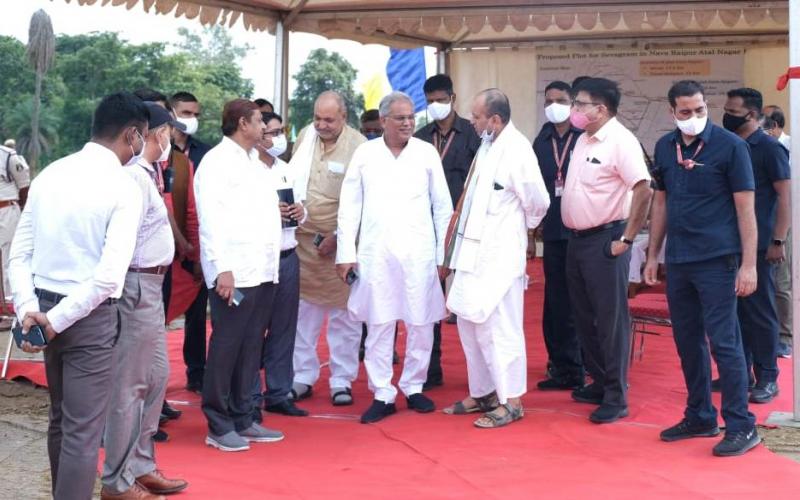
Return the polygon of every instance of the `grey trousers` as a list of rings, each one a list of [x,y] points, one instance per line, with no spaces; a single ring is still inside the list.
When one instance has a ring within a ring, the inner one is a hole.
[[[57,500],[88,500],[92,498],[97,471],[98,455],[111,393],[111,379],[115,344],[118,336],[119,321],[117,304],[103,303],[87,316],[59,334],[44,351],[45,367],[50,399],[50,409],[48,435],[48,450],[51,472],[53,498]],[[39,300],[40,310],[46,312],[56,305],[52,301]]]
[[[785,243],[786,260],[776,266],[775,282],[776,288],[775,298],[778,315],[779,331],[782,341],[788,341],[792,334],[792,288],[791,265],[792,251],[791,238],[792,236],[790,231]]]
[[[238,306],[229,305],[213,290],[209,289],[209,300],[211,311],[212,328],[202,392],[202,408],[208,423],[209,433],[215,436],[221,436],[233,431],[240,432],[250,427],[253,422],[253,406],[252,395],[254,376],[259,368],[264,335],[271,316],[272,304],[276,288],[273,283],[263,283],[256,287],[239,288],[245,297]]]
[[[157,429],[168,377],[163,304],[161,288],[164,276],[129,272],[126,276],[123,294],[119,302],[120,320],[120,333],[115,352],[111,398],[104,438],[105,458],[102,477],[103,486],[112,493],[120,494],[131,488],[138,477],[156,470],[152,437]]]
[[[572,236],[568,243],[566,266],[568,290],[577,334],[581,344],[585,367],[595,383],[602,387],[604,392],[603,404],[621,407],[627,406],[627,376],[630,347],[631,326],[627,299],[628,277],[631,253],[629,249],[617,257],[610,256],[610,246],[612,241],[619,238],[625,229],[623,225],[582,237]]]

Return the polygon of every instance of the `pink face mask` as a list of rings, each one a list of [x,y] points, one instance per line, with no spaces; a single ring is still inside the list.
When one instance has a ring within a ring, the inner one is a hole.
[[[570,112],[570,121],[574,127],[585,130],[586,126],[592,122],[592,120],[590,120],[585,112],[578,111],[577,109],[573,107]]]

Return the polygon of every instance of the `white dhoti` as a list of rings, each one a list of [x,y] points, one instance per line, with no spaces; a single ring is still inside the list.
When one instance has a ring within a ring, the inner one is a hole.
[[[500,403],[505,404],[509,398],[517,398],[527,392],[527,370],[525,341],[523,329],[523,314],[524,280],[520,279],[514,281],[511,287],[495,309],[483,323],[476,323],[457,317],[460,340],[466,356],[470,397],[482,397],[496,391]]]
[[[313,386],[320,377],[320,364],[317,348],[319,336],[326,317],[328,318],[327,333],[327,340],[329,351],[331,376],[329,382],[331,388],[349,388],[358,375],[358,356],[363,324],[350,318],[347,310],[315,304],[301,299],[299,303],[297,330],[293,359],[294,371],[294,382]]]
[[[364,362],[368,377],[369,388],[374,394],[374,399],[387,403],[394,403],[398,390],[392,385],[394,337],[396,321],[389,323],[368,325],[368,333],[365,344],[365,355]],[[433,341],[433,322],[425,325],[407,325],[406,347],[402,374],[398,384],[400,389],[406,397],[422,392],[422,387],[427,377],[427,373]]]

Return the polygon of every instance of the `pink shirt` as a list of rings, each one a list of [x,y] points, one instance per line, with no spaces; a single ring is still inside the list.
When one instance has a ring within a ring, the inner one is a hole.
[[[567,228],[581,230],[596,227],[617,220],[626,219],[629,215],[632,194],[631,189],[642,180],[649,181],[650,177],[640,144],[636,137],[614,117],[592,136],[587,133],[582,134],[577,141],[571,157],[561,204],[562,221]]]

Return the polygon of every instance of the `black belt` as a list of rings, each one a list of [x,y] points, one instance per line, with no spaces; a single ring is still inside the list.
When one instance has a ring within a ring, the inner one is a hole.
[[[295,252],[295,248],[290,248],[292,249],[282,250],[280,253],[280,258],[282,259],[287,257],[291,255]]]
[[[35,294],[39,299],[57,304],[67,296],[63,295],[43,289],[35,288]],[[113,298],[109,298],[100,304],[112,305],[117,303],[118,299]]]
[[[586,229],[581,230],[569,229],[572,235],[579,237],[584,237],[592,235],[600,232],[606,230],[619,226],[626,224],[628,220],[617,220],[602,225]]]
[[[127,272],[137,273],[159,275],[165,275],[169,269],[169,266],[156,266],[152,267],[143,268],[133,267],[129,267]]]

